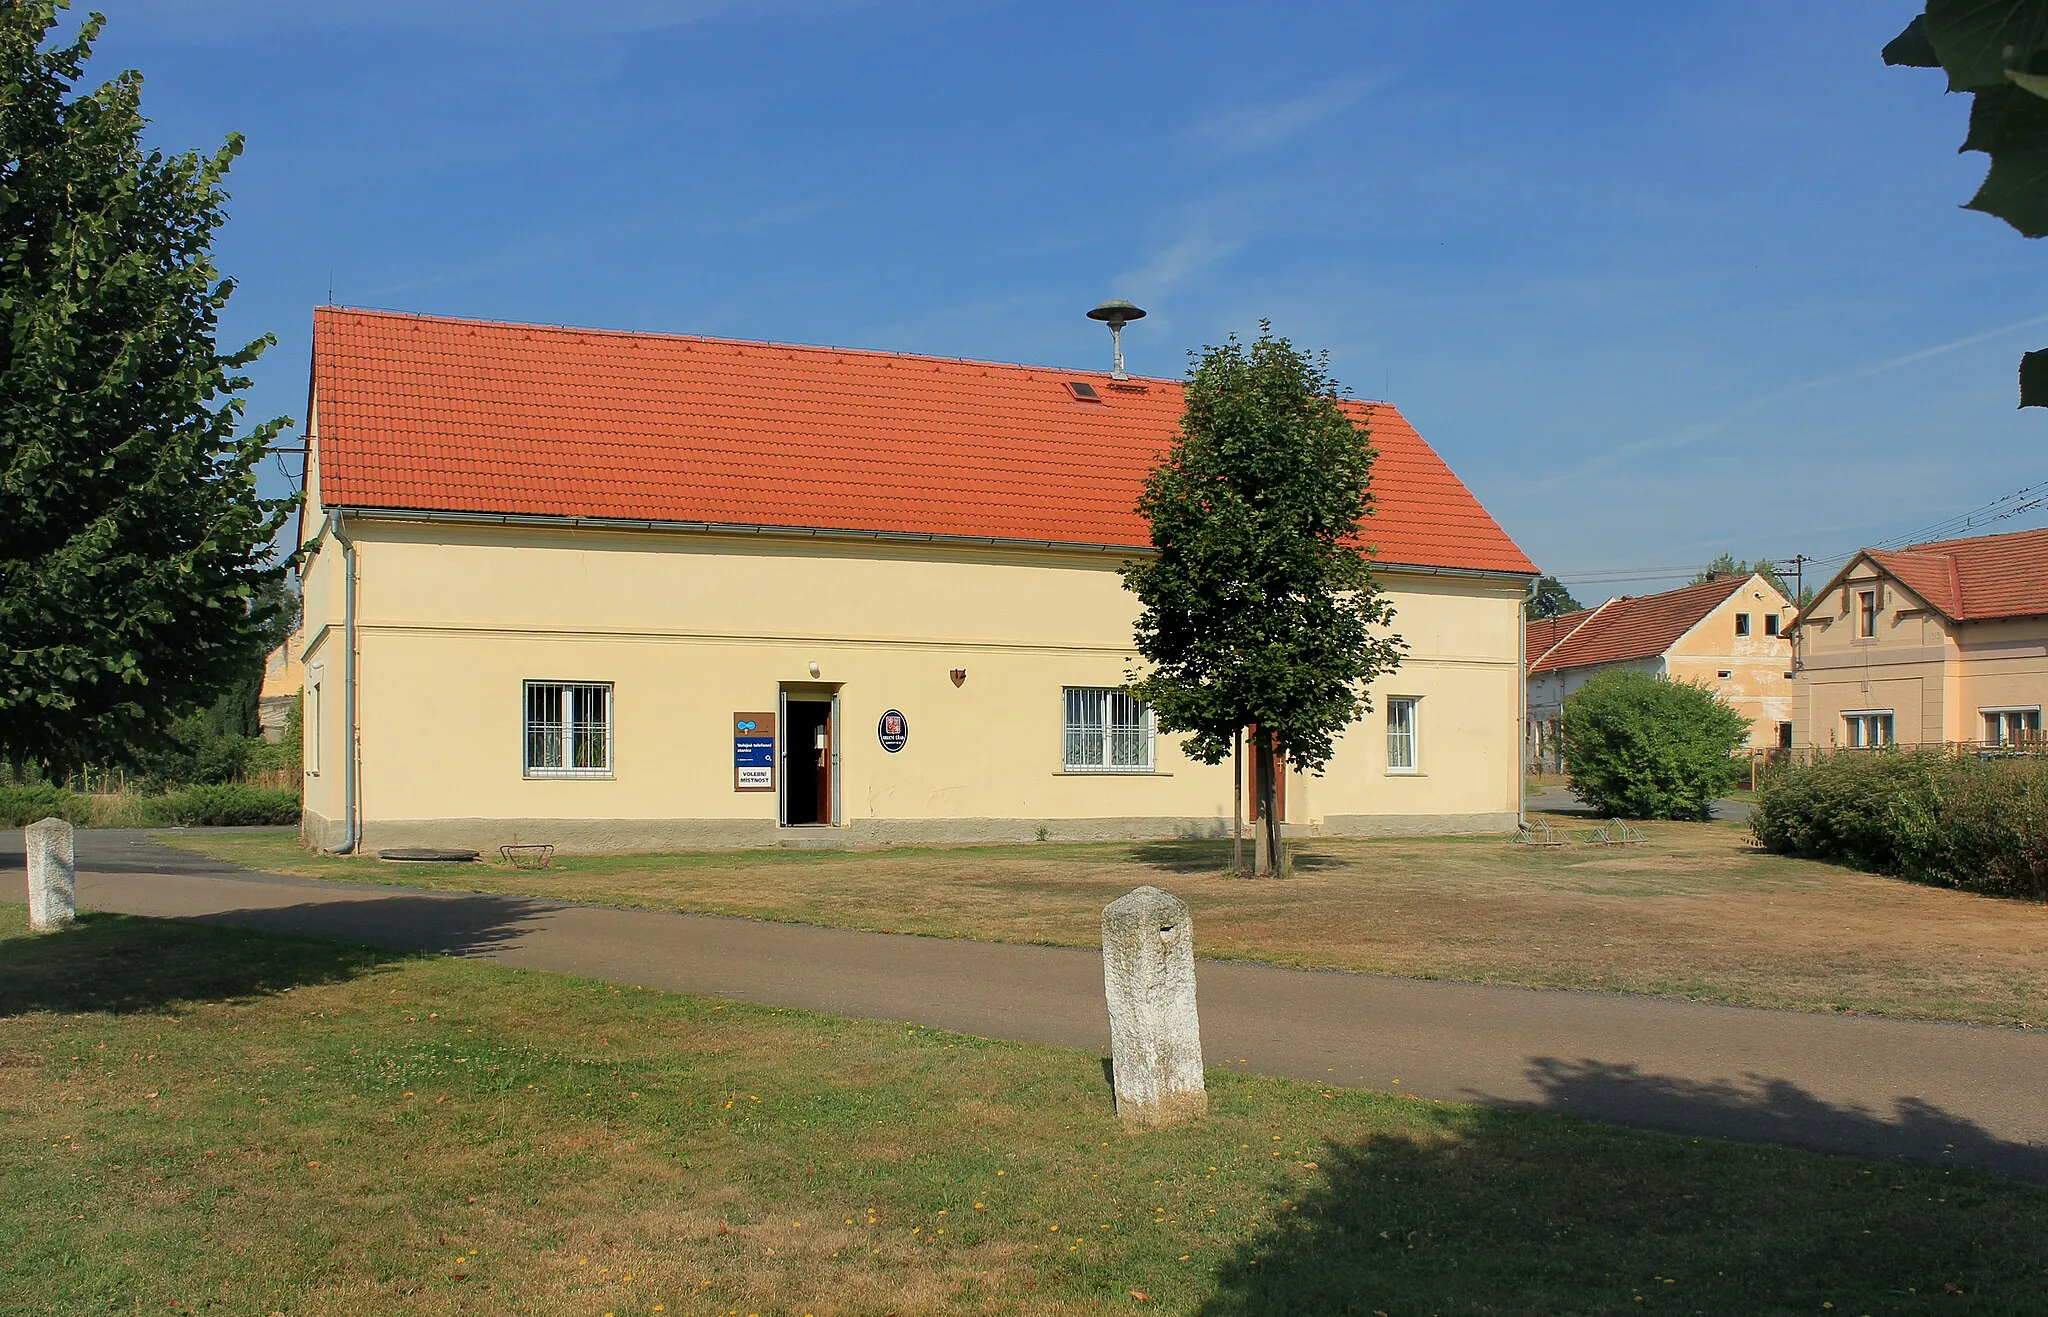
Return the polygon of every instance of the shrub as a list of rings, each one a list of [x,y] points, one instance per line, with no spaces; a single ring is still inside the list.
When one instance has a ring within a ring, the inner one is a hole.
[[[1704,820],[1714,799],[1734,787],[1744,768],[1732,755],[1749,737],[1750,723],[1702,685],[1672,682],[1637,671],[1610,671],[1591,678],[1565,701],[1561,729],[1564,757],[1570,788],[1580,799],[1606,816],[1645,819]]]
[[[20,827],[52,817],[62,818],[80,827],[90,822],[89,798],[51,784],[39,783],[35,785],[0,787],[0,827]]]
[[[2048,897],[2048,759],[1960,759],[1939,751],[1842,753],[1822,757],[1811,765],[1776,769],[1763,781],[1750,824],[1760,844],[1776,852],[1843,863],[1864,870],[1992,895]]]
[[[242,826],[295,824],[300,821],[301,797],[296,791],[260,788],[233,784],[212,786],[197,786],[145,800],[145,817],[155,826]]]

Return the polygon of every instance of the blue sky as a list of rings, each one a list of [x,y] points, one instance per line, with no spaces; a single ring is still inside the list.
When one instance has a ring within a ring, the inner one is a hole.
[[[110,21],[93,72],[140,67],[158,146],[211,146],[232,129],[248,135],[218,260],[240,283],[225,333],[279,338],[257,369],[252,415],[302,415],[312,306],[327,300],[421,312],[855,346],[1100,369],[1107,335],[1081,313],[1105,296],[1131,297],[1153,313],[1125,335],[1134,372],[1180,374],[1187,350],[1268,319],[1302,346],[1324,347],[1355,394],[1393,399],[1539,563],[1592,599],[1672,585],[1711,555],[1827,557],[1913,532],[2048,477],[2048,415],[2014,410],[2017,355],[2048,344],[2040,246],[1960,206],[1981,178],[1983,157],[1956,155],[1968,107],[1931,73],[1883,68],[1877,51],[1919,7],[1915,0],[1628,3],[1083,4],[821,0],[102,0]],[[2048,525],[2040,510],[1992,529]]]

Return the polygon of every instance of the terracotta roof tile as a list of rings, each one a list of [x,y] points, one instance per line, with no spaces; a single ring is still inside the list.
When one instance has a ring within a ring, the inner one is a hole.
[[[1594,613],[1594,609],[1580,609],[1571,612],[1529,621],[1527,627],[1526,658],[1533,664],[1568,636]]]
[[[333,506],[769,526],[1133,547],[1150,543],[1135,506],[1145,476],[1173,441],[1181,412],[1180,383],[1053,369],[838,349],[458,320],[322,307],[315,312],[314,383],[319,403],[320,497]],[[1347,403],[1378,449],[1368,538],[1381,562],[1534,575],[1535,567],[1398,411],[1385,403]],[[1101,401],[1076,401],[1068,382],[1092,383]]]
[[[1746,584],[1749,576],[1731,574],[1714,580],[1657,594],[1613,599],[1597,609],[1569,635],[1541,657],[1530,662],[1530,673],[1649,658],[1664,653],[1687,631]]]
[[[1867,556],[1951,620],[1964,621],[2048,615],[2048,528],[2013,533],[1925,543],[1895,551],[1865,550]]]

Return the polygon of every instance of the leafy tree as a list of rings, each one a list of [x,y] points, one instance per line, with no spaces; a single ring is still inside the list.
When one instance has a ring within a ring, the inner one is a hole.
[[[1768,559],[1740,560],[1724,552],[1704,566],[1688,583],[1694,585],[1704,583],[1710,577],[1747,576],[1753,573],[1758,574],[1789,598],[1793,595],[1793,588],[1779,573],[1773,561]]]
[[[2048,235],[2048,0],[1926,0],[1925,8],[1881,53],[1886,64],[1943,69],[1951,92],[1969,92],[1973,97],[1967,133],[1959,150],[1984,152],[1992,161],[1982,184],[1965,207],[2002,219],[2029,239]],[[2025,354],[2020,368],[2021,406],[2048,406],[2048,349]]]
[[[1525,602],[1525,615],[1530,620],[1539,620],[1578,611],[1584,607],[1556,577],[1546,575],[1538,578],[1529,597]]]
[[[1608,817],[1705,820],[1713,800],[1736,785],[1745,766],[1733,756],[1748,739],[1751,724],[1709,689],[1691,682],[1673,682],[1638,671],[1614,670],[1595,675],[1565,700],[1561,730],[1564,762],[1571,790],[1583,801]]]
[[[1249,346],[1233,338],[1196,356],[1188,377],[1181,431],[1170,453],[1149,478],[1138,508],[1149,520],[1156,557],[1124,566],[1125,584],[1143,603],[1135,644],[1153,668],[1132,690],[1153,706],[1161,729],[1187,734],[1187,752],[1210,765],[1230,755],[1239,732],[1252,727],[1255,789],[1262,804],[1263,858],[1274,872],[1286,868],[1277,815],[1277,758],[1319,774],[1333,752],[1335,735],[1371,709],[1366,683],[1397,666],[1404,644],[1397,636],[1373,634],[1393,617],[1369,570],[1359,525],[1370,509],[1371,448],[1367,436],[1343,410],[1325,356],[1309,357],[1264,323]]]
[[[89,94],[73,94],[103,21],[94,14],[73,40],[58,45],[51,35],[63,0],[9,0],[0,6],[0,637],[0,754],[12,759],[71,762],[116,759],[163,741],[168,723],[213,700],[259,659],[279,602],[262,590],[281,573],[268,547],[293,501],[259,499],[253,470],[287,421],[271,421],[238,440],[246,366],[273,340],[267,337],[226,355],[216,349],[217,319],[234,288],[212,265],[210,241],[224,218],[222,181],[243,143],[234,135],[214,154],[167,154],[144,147],[140,74],[127,70]]]

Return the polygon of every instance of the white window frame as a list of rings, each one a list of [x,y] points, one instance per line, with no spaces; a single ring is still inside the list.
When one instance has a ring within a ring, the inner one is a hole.
[[[310,698],[306,703],[311,707],[302,707],[302,727],[304,734],[311,742],[310,754],[306,755],[307,773],[311,776],[320,776],[322,763],[323,728],[322,713],[322,682],[317,677],[306,687]]]
[[[1882,748],[1896,744],[1894,711],[1890,709],[1844,710],[1841,716],[1844,722],[1846,746],[1853,749],[1871,749]]]
[[[1156,720],[1151,706],[1122,688],[1065,686],[1062,691],[1062,772],[1085,774],[1143,774],[1156,772]],[[1138,762],[1116,763],[1120,752],[1127,758],[1134,747],[1138,753]],[[1091,703],[1100,718],[1089,718]]]
[[[1400,775],[1412,775],[1421,773],[1420,696],[1387,696],[1385,700],[1387,720],[1387,773]],[[1404,707],[1407,712],[1406,727],[1397,730],[1395,714],[1396,706]],[[1396,763],[1399,740],[1405,740],[1406,763]]]
[[[606,779],[614,777],[615,690],[612,682],[529,679],[522,682],[521,717],[521,750],[522,776],[531,779]],[[535,719],[535,693],[549,690],[560,691],[560,713],[557,719]],[[587,719],[577,704],[602,690],[604,707],[601,722]],[[551,730],[561,738],[559,755],[536,754],[536,737],[546,737]],[[536,763],[536,758],[559,757],[558,764]]]
[[[2010,745],[2013,731],[2039,733],[2042,729],[2042,709],[2040,705],[2023,706],[1986,706],[1978,709],[1987,733],[1984,739],[1987,744]],[[2015,728],[2010,724],[2018,715],[2023,723],[2030,721],[2032,725]],[[1995,734],[1993,723],[1997,719]]]

